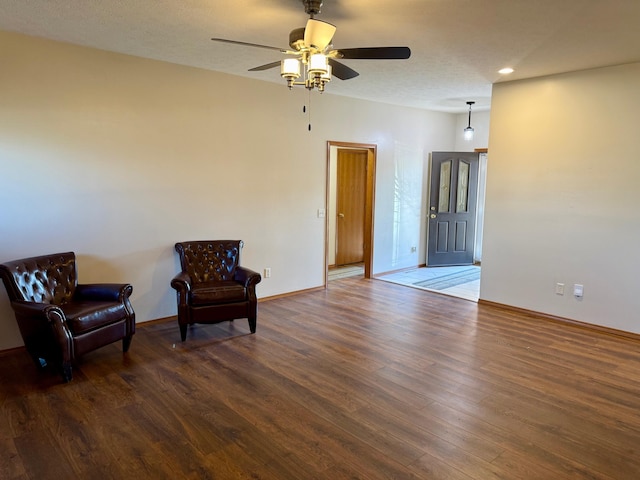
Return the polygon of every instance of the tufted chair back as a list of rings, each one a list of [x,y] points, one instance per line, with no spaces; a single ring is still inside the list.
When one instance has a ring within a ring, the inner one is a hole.
[[[240,261],[240,254],[243,244],[242,240],[220,240],[216,241],[194,241],[178,243],[174,246],[179,255],[182,271],[188,274],[194,283],[204,283],[214,281],[229,281],[233,280]]]
[[[70,302],[74,295],[77,284],[77,273],[74,252],[61,253],[28,258],[11,262],[7,262],[0,266],[4,283],[11,301],[21,300],[31,302],[61,305]]]

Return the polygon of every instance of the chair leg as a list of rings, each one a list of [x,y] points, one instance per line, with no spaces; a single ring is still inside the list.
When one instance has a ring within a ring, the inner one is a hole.
[[[67,383],[71,381],[72,379],[72,366],[69,364],[62,364],[60,368],[62,377],[64,382]]]
[[[182,341],[184,342],[186,339],[187,329],[188,325],[186,324],[179,323],[181,338]]]
[[[250,318],[248,319],[249,323],[250,331],[252,334],[256,332],[257,323],[257,319],[255,318]]]
[[[129,349],[131,344],[132,339],[132,335],[128,335],[123,338],[122,343],[123,347],[123,351],[124,353],[128,352]]]

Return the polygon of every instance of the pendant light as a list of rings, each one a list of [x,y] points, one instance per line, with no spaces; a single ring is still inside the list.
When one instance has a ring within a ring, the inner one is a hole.
[[[473,101],[469,101],[465,102],[469,105],[468,122],[468,126],[464,129],[464,139],[468,141],[472,140],[474,136],[474,128],[470,126],[472,125],[470,124],[471,118],[471,111],[472,105],[476,103]]]

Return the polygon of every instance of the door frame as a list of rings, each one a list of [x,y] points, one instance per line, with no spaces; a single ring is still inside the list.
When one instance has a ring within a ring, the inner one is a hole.
[[[372,278],[374,226],[374,220],[375,176],[377,153],[377,145],[372,144],[332,141],[327,141],[326,164],[325,235],[325,289],[328,285],[329,253],[329,222],[332,216],[328,215],[331,196],[336,194],[331,190],[331,151],[332,147],[341,148],[351,148],[367,151],[367,164],[366,175],[364,227],[363,235],[364,241],[364,278]]]

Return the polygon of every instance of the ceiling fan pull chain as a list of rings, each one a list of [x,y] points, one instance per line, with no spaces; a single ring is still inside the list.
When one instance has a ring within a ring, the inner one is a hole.
[[[308,106],[309,104],[308,113],[308,131],[311,131],[311,91],[312,90],[308,89]]]

